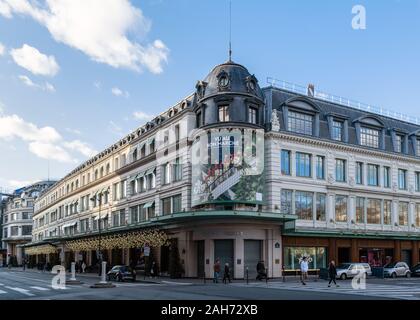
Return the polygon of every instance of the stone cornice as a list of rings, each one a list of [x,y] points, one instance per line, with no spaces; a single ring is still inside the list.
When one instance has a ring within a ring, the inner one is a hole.
[[[340,151],[347,152],[357,153],[366,156],[370,156],[379,158],[387,160],[408,162],[416,165],[420,165],[420,159],[412,156],[406,155],[403,156],[398,154],[390,153],[385,151],[377,150],[369,148],[363,146],[359,146],[347,144],[337,141],[331,141],[323,139],[304,136],[283,132],[276,132],[270,131],[265,134],[265,138],[272,138],[278,140],[286,140],[291,142],[308,144],[317,147],[333,149]]]

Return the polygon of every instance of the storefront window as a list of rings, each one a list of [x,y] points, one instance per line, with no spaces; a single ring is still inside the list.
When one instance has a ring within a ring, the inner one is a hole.
[[[309,192],[304,192],[296,191],[295,196],[295,206],[296,214],[298,217],[298,219],[305,220],[313,220],[313,193]]]
[[[418,202],[416,205],[415,223],[415,225],[418,227],[420,227],[420,205]]]
[[[367,214],[367,223],[370,224],[380,224],[381,222],[381,200],[375,199],[369,199],[368,201]]]
[[[304,256],[308,258],[309,269],[315,270],[322,268],[326,268],[327,264],[327,252],[326,248],[322,247],[284,247],[284,264],[286,270],[295,270],[300,268],[300,262]]]

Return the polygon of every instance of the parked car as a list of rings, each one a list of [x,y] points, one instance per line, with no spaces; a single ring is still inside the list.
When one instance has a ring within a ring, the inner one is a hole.
[[[388,264],[384,266],[384,276],[387,277],[395,278],[400,277],[411,277],[411,272],[409,266],[404,262],[394,262]]]
[[[411,273],[411,276],[416,276],[416,277],[420,276],[420,263],[417,264],[410,269]]]
[[[128,279],[132,281],[135,281],[136,277],[136,272],[129,267],[127,266],[120,265],[116,265],[107,273],[107,277],[108,281],[110,281],[115,280],[120,282],[124,281]]]
[[[369,264],[367,263],[344,263],[337,266],[337,277],[342,280],[345,280],[349,278],[352,278],[358,274],[361,273],[365,274],[367,276],[371,276],[372,274],[371,268]]]

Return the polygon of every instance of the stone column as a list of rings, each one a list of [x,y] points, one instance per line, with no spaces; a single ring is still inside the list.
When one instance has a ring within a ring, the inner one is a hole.
[[[400,261],[401,259],[401,244],[400,240],[395,240],[394,243],[394,254],[393,261]]]
[[[417,264],[419,261],[419,242],[415,240],[413,240],[412,243],[412,264],[413,266]]]
[[[356,239],[351,239],[351,261],[354,262],[358,262],[359,260],[359,255],[358,240]]]
[[[234,241],[234,260],[233,262],[234,266],[230,266],[234,268],[234,277],[237,279],[242,278],[240,279],[244,278],[244,241],[242,237],[241,236],[237,236],[237,237]],[[240,260],[241,264],[238,264],[238,260]]]
[[[214,255],[214,241],[211,239],[205,239],[205,272],[206,278],[213,278],[213,273]]]
[[[22,261],[23,261],[22,257],[23,251],[21,247],[16,247],[16,253],[17,263],[19,266],[22,265]]]

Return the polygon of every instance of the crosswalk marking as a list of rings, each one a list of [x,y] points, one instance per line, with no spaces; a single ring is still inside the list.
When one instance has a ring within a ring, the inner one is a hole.
[[[239,283],[232,285],[243,287],[253,287],[290,290],[299,291],[309,291],[322,292],[346,294],[365,296],[373,296],[387,298],[405,299],[416,300],[420,300],[420,288],[408,286],[387,285],[373,284],[367,284],[365,289],[354,290],[350,284],[346,283],[339,287],[332,286],[331,288],[327,287],[326,283],[321,282],[311,283],[307,283],[307,287],[300,284],[291,284],[274,282],[266,284],[267,283],[253,283],[255,282],[247,284]]]
[[[1,290],[0,289],[0,294],[6,294],[8,292]]]
[[[35,286],[31,286],[30,288],[41,291],[48,291],[51,289],[42,287]]]
[[[34,294],[30,293],[29,290],[24,289],[22,288],[16,287],[12,287],[6,286],[5,288],[16,291],[20,293],[24,294],[28,296],[34,296]]]

